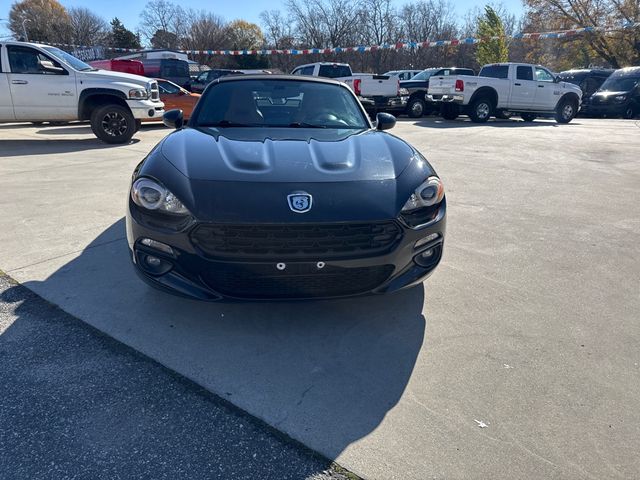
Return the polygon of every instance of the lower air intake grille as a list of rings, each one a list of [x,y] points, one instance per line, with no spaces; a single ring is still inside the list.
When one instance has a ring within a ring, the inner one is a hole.
[[[221,263],[202,274],[203,281],[212,289],[224,295],[238,298],[255,299],[292,299],[338,297],[369,292],[382,284],[390,276],[394,269],[393,265],[385,265],[370,267],[347,268],[327,266],[318,270],[315,264],[288,264],[284,271],[277,271],[275,264],[225,264]]]

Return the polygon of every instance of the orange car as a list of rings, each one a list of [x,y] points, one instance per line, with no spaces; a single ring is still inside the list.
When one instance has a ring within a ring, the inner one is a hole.
[[[173,109],[181,109],[184,115],[184,119],[188,120],[195,106],[201,95],[200,94],[192,93],[172,82],[164,79],[156,79],[158,84],[161,101],[165,103],[164,107],[165,111]],[[148,119],[151,120],[158,120],[156,119]]]

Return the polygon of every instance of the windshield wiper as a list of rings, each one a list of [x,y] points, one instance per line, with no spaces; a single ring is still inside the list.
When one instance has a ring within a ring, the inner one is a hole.
[[[256,124],[250,124],[230,122],[226,120],[223,120],[219,122],[198,124],[198,126],[203,127],[220,127],[224,128],[233,127],[260,127],[264,125]]]
[[[304,122],[294,122],[290,124],[289,123],[288,127],[293,128],[319,128],[324,129],[328,128],[328,127],[324,125],[320,125],[312,124]]]
[[[98,71],[98,69],[93,67],[88,67],[80,69],[80,71]]]

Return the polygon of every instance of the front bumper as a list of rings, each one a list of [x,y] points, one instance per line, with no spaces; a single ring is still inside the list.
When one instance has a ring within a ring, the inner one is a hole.
[[[581,108],[581,113],[589,115],[601,115],[618,116],[622,116],[627,108],[629,102],[615,103],[584,103]]]
[[[140,120],[161,118],[164,113],[164,103],[159,101],[143,100],[127,100],[127,103],[135,119],[140,119]]]
[[[140,277],[152,286],[171,293],[202,300],[213,301],[225,299],[234,300],[291,300],[337,298],[392,292],[418,284],[427,278],[436,268],[442,257],[446,224],[446,201],[443,201],[434,219],[418,229],[409,228],[400,220],[393,220],[401,233],[395,245],[384,253],[367,256],[354,255],[350,258],[329,258],[321,254],[300,259],[294,259],[283,255],[277,256],[267,255],[263,258],[213,258],[194,245],[191,234],[196,227],[207,224],[193,222],[178,232],[170,232],[165,229],[150,228],[132,208],[131,201],[127,215],[127,237],[132,260]],[[171,246],[172,254],[141,244],[142,238],[149,238]],[[160,267],[150,267],[147,260],[149,256],[159,259]],[[430,239],[416,247],[423,239]]]

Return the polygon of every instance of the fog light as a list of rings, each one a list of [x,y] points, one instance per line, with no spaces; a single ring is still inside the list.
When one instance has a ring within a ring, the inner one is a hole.
[[[137,263],[142,270],[153,276],[158,276],[166,274],[172,269],[173,265],[170,261],[164,259],[138,250],[136,253],[137,257]]]
[[[150,109],[148,112],[149,117],[153,117],[155,113],[154,109]]]
[[[437,233],[433,233],[415,242],[414,249],[416,249],[433,241],[437,239],[440,235]]]
[[[162,264],[162,260],[159,258],[154,256],[148,255],[145,260],[148,265],[153,268],[157,268],[158,267]]]
[[[414,262],[418,265],[424,268],[430,268],[434,266],[439,261],[441,253],[441,245],[439,244],[422,252],[418,254],[414,257]]]
[[[433,249],[428,249],[420,254],[420,257],[424,259],[428,259],[432,257],[434,253]]]
[[[155,240],[148,238],[144,238],[140,240],[141,244],[146,246],[168,254],[170,255],[174,255],[174,251],[171,246]]]

